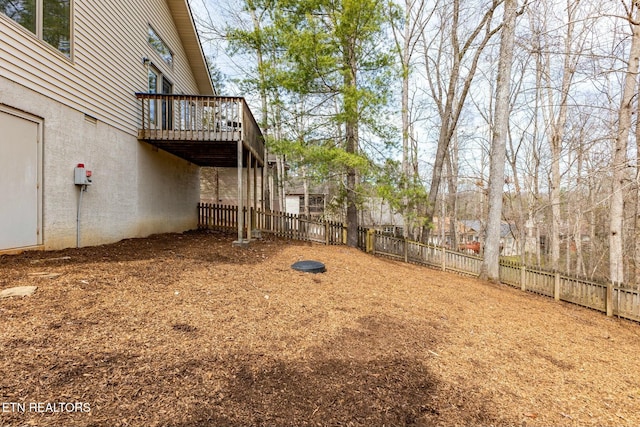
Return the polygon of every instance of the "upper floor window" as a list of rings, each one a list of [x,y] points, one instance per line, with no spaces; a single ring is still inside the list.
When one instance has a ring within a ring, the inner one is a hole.
[[[148,28],[148,42],[154,49],[164,61],[166,63],[171,66],[173,65],[173,54],[165,42],[162,40],[150,25]]]
[[[0,0],[0,11],[25,28],[60,51],[67,57],[71,57],[71,0]]]

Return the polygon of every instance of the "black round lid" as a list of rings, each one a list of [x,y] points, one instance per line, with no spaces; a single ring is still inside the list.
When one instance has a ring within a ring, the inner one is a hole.
[[[311,273],[322,273],[326,271],[325,265],[321,262],[312,260],[302,260],[304,261],[299,261],[295,263],[291,266],[294,270]]]

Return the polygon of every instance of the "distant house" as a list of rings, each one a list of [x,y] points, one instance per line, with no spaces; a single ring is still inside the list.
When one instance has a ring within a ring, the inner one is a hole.
[[[285,184],[285,212],[289,214],[301,215],[305,215],[308,210],[310,218],[315,219],[324,218],[326,212],[327,204],[329,200],[329,186],[326,184],[310,184],[308,188],[308,209],[305,204],[305,193],[302,179],[296,178],[290,178]]]
[[[27,248],[52,249],[99,244],[156,233],[188,230],[197,226],[200,166],[231,167],[235,172],[238,204],[257,204],[257,179],[264,163],[264,143],[259,129],[243,98],[216,97],[187,0],[131,0],[121,3],[104,0],[0,1],[0,201],[0,251]]]
[[[513,256],[520,255],[521,252],[519,243],[518,234],[513,224],[502,222],[500,234],[501,255],[506,256]],[[481,235],[484,231],[483,224],[478,220],[462,220],[458,222],[464,225],[464,231],[461,235],[461,243],[466,243],[479,242]]]
[[[403,237],[404,221],[401,213],[394,211],[386,200],[379,197],[372,197],[364,201],[360,212],[361,218],[361,223],[363,227],[375,229],[381,231],[386,234],[399,237]]]

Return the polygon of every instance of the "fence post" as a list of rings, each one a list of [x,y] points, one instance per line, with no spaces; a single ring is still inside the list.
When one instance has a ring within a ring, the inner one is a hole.
[[[330,243],[330,231],[329,222],[326,220],[324,220],[324,225],[325,241],[325,245],[327,245],[327,247]]]
[[[408,261],[408,242],[406,238],[403,239],[404,247],[404,262],[407,263]]]
[[[207,222],[209,225],[209,227],[213,227],[214,225],[218,225],[220,222],[220,214],[219,216],[220,205],[211,204],[206,213],[207,217]]]
[[[372,231],[371,229],[371,246],[372,254],[375,255],[376,253],[376,240],[377,236],[376,231],[374,228]]]
[[[606,292],[606,316],[609,317],[613,317],[613,284],[614,283],[611,282],[607,283]]]
[[[560,275],[559,271],[556,271],[554,277],[554,299],[557,301],[561,300],[560,299]]]
[[[520,269],[520,275],[521,289],[522,291],[526,291],[526,266],[524,265],[522,265]]]

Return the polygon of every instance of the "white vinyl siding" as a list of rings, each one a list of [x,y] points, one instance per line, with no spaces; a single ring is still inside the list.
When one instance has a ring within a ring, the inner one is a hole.
[[[90,115],[128,133],[135,134],[140,124],[140,108],[134,93],[147,91],[147,69],[142,59],[147,56],[164,75],[172,81],[176,93],[198,94],[197,85],[168,6],[165,0],[74,0],[73,5],[72,29],[73,62],[5,16],[0,16],[0,75],[64,104]],[[161,60],[147,41],[149,24],[155,29],[174,54],[174,67],[169,67]]]

